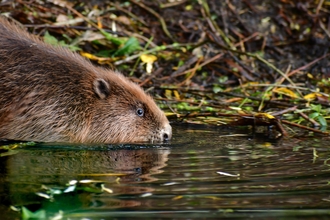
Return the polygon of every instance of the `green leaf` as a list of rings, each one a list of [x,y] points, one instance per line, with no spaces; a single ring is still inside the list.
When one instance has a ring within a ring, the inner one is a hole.
[[[44,37],[44,42],[45,42],[52,45],[65,47],[71,50],[72,51],[77,51],[82,49],[78,47],[73,45],[66,44],[65,41],[58,41],[54,36],[50,35],[48,31],[46,31]],[[66,37],[68,39],[65,35],[62,36]]]
[[[226,83],[224,82],[228,81],[228,76],[223,76],[218,78],[219,83]]]
[[[108,57],[106,58],[111,57],[111,54],[113,54],[113,50],[102,50],[98,52],[94,55],[101,57]]]
[[[86,192],[97,193],[102,193],[103,191],[101,189],[89,187],[84,187],[80,188],[80,189]]]
[[[326,127],[327,126],[327,122],[325,118],[322,116],[320,114],[317,118],[317,120],[318,120],[322,127]]]
[[[140,45],[138,40],[134,37],[130,37],[125,43],[123,47],[122,47],[113,54],[113,56],[118,56],[127,55],[132,53],[140,49]]]
[[[320,116],[319,112],[314,112],[310,114],[309,113],[309,118],[312,118],[313,119]]]
[[[216,85],[213,87],[213,91],[215,94],[221,91],[223,91],[223,90],[220,86]]]
[[[26,208],[24,207],[22,207],[22,219],[26,220],[29,219],[46,219],[46,214],[45,210],[41,209],[43,210],[37,210],[36,212],[32,212]]]
[[[45,42],[52,45],[59,45],[59,42],[54,36],[50,35],[48,31],[46,31],[44,36],[43,39],[44,37],[44,42]]]
[[[315,105],[311,104],[311,106],[310,106],[312,110],[316,111],[317,112],[321,112],[322,108],[322,106],[320,105]]]
[[[123,44],[124,44],[127,39],[120,38],[116,37],[114,37],[110,34],[103,30],[100,30],[100,31],[104,36],[106,39],[110,41],[114,44],[118,46],[122,45]]]

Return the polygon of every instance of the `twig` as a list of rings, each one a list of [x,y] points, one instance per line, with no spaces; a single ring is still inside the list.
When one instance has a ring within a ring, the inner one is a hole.
[[[119,2],[113,3],[109,2],[109,4],[116,8],[118,10],[123,12],[127,14],[134,19],[138,21],[145,26],[149,27],[148,26],[148,25],[144,20],[140,19],[140,18],[129,11],[121,7],[118,3]]]
[[[308,67],[321,60],[325,58],[330,55],[330,53],[329,53],[327,54],[326,54],[318,58],[307,64],[303,66],[298,68],[299,69],[294,70],[289,73],[288,74],[287,76],[289,77],[298,72],[299,71],[300,71],[307,68]]]
[[[146,79],[142,82],[138,84],[142,87],[143,86],[153,78],[154,78],[164,70],[161,66],[160,69],[159,67],[156,71],[152,72],[154,73],[152,74]]]
[[[120,60],[115,62],[114,65],[119,65],[125,63],[126,63],[139,57],[143,54],[148,54],[163,50],[177,48],[190,46],[193,47],[197,46],[200,44],[195,45],[197,44],[190,43],[186,44],[181,44],[175,43],[171,45],[158,46],[148,50],[140,52],[141,53],[137,54],[124,58],[126,59]]]
[[[317,6],[315,14],[318,15],[320,10],[321,9],[324,2],[324,0],[320,0],[318,6]]]
[[[171,77],[175,77],[179,74],[184,71],[188,68],[194,63],[198,60],[198,57],[194,55],[188,60],[188,61],[181,66],[175,71],[171,74]]]
[[[328,29],[327,31],[327,29],[324,25],[320,19],[319,24],[320,26],[323,31],[327,34],[328,38],[330,38],[330,33]]]
[[[307,130],[317,133],[324,135],[329,136],[330,134],[329,132],[324,132],[316,129],[301,125],[291,122],[290,122],[286,120],[282,120],[280,121],[284,124],[286,124],[296,127]]]
[[[210,27],[213,31],[214,33],[219,34],[226,43],[230,48],[235,48],[232,44],[230,40],[222,30],[216,23],[212,18],[211,20],[211,16],[210,12],[209,7],[206,0],[199,0],[199,4],[203,5],[202,6],[202,11],[201,11],[203,15],[207,21]]]
[[[40,28],[55,29],[67,29],[84,30],[93,30],[91,31],[99,30],[99,28],[91,27],[79,26],[75,26],[69,25],[71,26],[65,25],[58,25],[40,24],[24,24],[24,27]],[[109,33],[118,35],[123,36],[128,36],[128,35],[122,32],[113,31],[109,29],[101,29]]]
[[[174,39],[168,30],[164,19],[156,12],[152,9],[139,2],[137,2],[134,0],[129,0],[133,3],[144,9],[153,15],[157,18],[158,18],[161,24],[163,30],[166,35],[173,41],[174,41]]]
[[[295,86],[295,83],[283,72],[276,67],[271,63],[266,60],[257,54],[246,53],[248,54],[246,55],[252,56],[256,58],[260,61],[262,62],[277,72],[288,81],[291,85]],[[300,93],[300,91],[298,90],[296,91]]]
[[[49,2],[51,2],[56,5],[59,5],[60,7],[64,7],[66,8],[88,23],[97,29],[100,30],[100,26],[99,28],[96,24],[86,17],[72,7],[73,5],[72,3],[64,1],[49,0]]]
[[[295,111],[297,108],[297,106],[293,106],[293,107],[288,108],[281,111],[279,111],[271,113],[272,116],[277,116],[282,115],[286,113]]]
[[[166,8],[176,6],[181,4],[186,3],[187,0],[180,0],[182,1],[177,1],[166,3],[160,4],[160,8]]]
[[[272,69],[277,72],[287,80],[291,85],[295,85],[293,81],[283,72],[277,68],[272,64],[257,54],[250,53],[248,52],[244,52],[234,49],[229,48],[223,45],[216,41],[214,41],[219,47],[225,50],[240,54],[246,55],[257,59],[258,60],[262,62]],[[296,91],[300,94],[299,90]]]
[[[197,69],[202,67],[216,60],[217,59],[218,59],[224,55],[222,54],[218,54],[213,57],[207,60],[200,65],[198,65],[192,68],[180,73],[181,74],[176,74],[176,76],[178,76],[186,74],[186,73],[196,71]]]
[[[320,127],[320,124],[311,118],[310,118],[305,114],[302,112],[298,112],[298,114],[306,120],[312,123],[314,127]]]
[[[198,59],[194,68],[192,68],[192,71],[191,71],[189,76],[182,82],[177,85],[179,86],[183,85],[191,79],[195,74],[198,68],[202,68],[201,67],[199,64],[200,62],[203,58],[202,57],[198,58]]]

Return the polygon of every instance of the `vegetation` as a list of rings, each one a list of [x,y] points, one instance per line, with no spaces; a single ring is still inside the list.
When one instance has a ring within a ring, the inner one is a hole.
[[[172,121],[217,125],[251,125],[276,126],[277,136],[297,134],[297,130],[288,129],[287,125],[303,128],[298,130],[304,134],[311,132],[329,135],[328,125],[330,117],[330,78],[329,47],[330,29],[329,24],[330,2],[322,0],[291,1],[283,0],[228,0],[224,1],[202,0],[163,0],[151,1],[141,0],[113,1],[53,1],[31,1],[22,0],[13,2],[4,2],[0,4],[0,13],[11,17],[22,23],[33,33],[42,36],[49,43],[65,46],[92,60],[95,64],[118,69],[138,83],[153,95]]]

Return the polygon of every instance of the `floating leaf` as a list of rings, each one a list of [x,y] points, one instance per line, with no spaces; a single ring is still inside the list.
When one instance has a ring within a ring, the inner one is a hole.
[[[101,185],[103,191],[107,192],[108,193],[113,193],[113,190],[104,186],[104,184]]]
[[[175,196],[175,197],[171,199],[173,200],[178,200],[183,198],[183,196],[181,195],[177,196]]]
[[[32,212],[26,208],[24,207],[22,207],[22,219],[46,219],[46,211],[42,209],[40,210],[35,211],[37,212]]]
[[[67,193],[75,191],[76,187],[76,185],[72,185],[70,186],[63,191],[65,193]]]
[[[220,175],[228,176],[233,177],[238,177],[241,175],[239,174],[232,174],[225,172],[218,171],[217,173]]]

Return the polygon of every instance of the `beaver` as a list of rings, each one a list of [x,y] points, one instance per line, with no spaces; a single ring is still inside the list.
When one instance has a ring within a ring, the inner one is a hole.
[[[146,94],[141,87],[131,81],[118,72],[93,65],[90,61],[75,53],[65,48],[48,45],[36,36],[29,33],[6,18],[0,16],[0,139],[43,142],[86,143],[114,143],[159,142],[168,141],[172,135],[172,129],[165,115],[156,104],[150,95]]]

